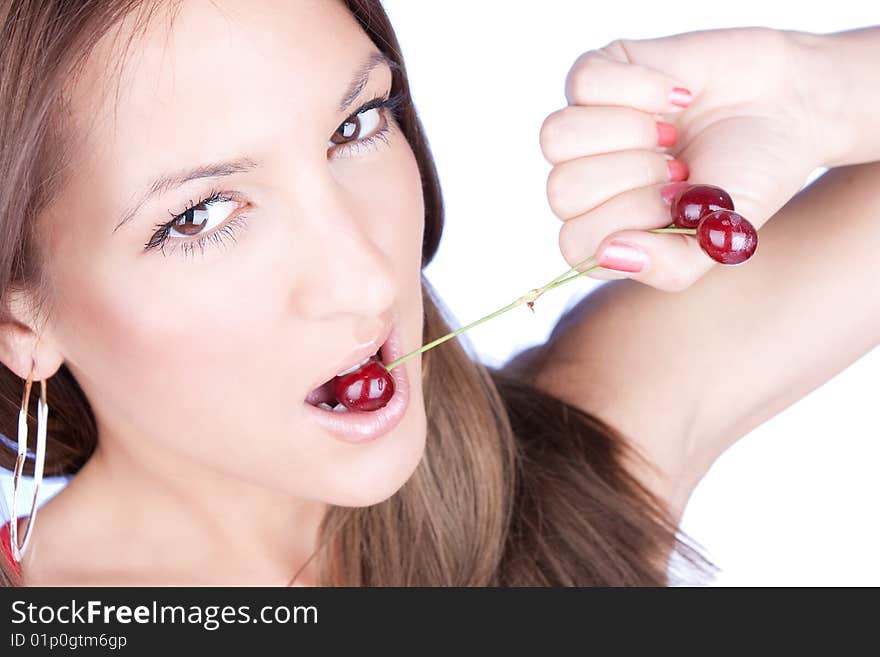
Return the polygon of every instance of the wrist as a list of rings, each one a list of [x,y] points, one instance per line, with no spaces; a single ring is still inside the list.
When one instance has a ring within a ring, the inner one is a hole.
[[[816,34],[804,32],[785,32],[797,73],[793,78],[797,87],[796,91],[805,109],[808,129],[817,159],[816,166],[832,167],[880,160],[880,126],[872,115],[880,100],[880,70],[874,63],[880,55],[880,49],[877,45],[880,32],[876,27],[831,34]]]

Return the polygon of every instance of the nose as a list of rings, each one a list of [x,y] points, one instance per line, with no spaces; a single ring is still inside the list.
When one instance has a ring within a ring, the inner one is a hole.
[[[335,314],[345,314],[373,318],[387,315],[394,302],[396,285],[391,257],[382,247],[393,241],[381,239],[394,228],[383,223],[382,218],[369,217],[370,209],[359,207],[338,188],[331,183],[329,187],[333,193],[323,195],[323,200],[309,205],[308,216],[301,223],[300,240],[304,237],[308,240],[299,251],[306,260],[304,267],[298,269],[302,278],[296,286],[294,304],[305,318],[322,320]]]

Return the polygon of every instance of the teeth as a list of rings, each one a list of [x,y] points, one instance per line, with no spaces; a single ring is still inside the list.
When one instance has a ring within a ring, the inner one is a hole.
[[[319,402],[318,407],[324,409],[322,410],[337,412],[348,412],[349,409],[339,402],[334,406],[332,406],[328,403],[324,402]]]
[[[352,367],[337,374],[336,376],[342,376],[353,372],[357,370],[369,361],[373,356],[371,355],[366,358],[362,361],[356,365]]]

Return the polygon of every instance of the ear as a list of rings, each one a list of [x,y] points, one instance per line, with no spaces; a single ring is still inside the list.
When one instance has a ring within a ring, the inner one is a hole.
[[[51,336],[45,332],[38,333],[33,329],[34,321],[23,296],[12,294],[7,301],[9,312],[5,321],[0,322],[0,361],[25,381],[31,375],[35,381],[49,378],[57,372],[64,360],[63,356]]]

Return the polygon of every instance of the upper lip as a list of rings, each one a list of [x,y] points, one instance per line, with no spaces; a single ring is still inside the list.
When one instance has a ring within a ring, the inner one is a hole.
[[[372,341],[350,353],[342,359],[331,369],[309,388],[309,393],[313,390],[323,385],[331,379],[335,377],[337,373],[349,369],[358,363],[377,352],[385,342],[389,339],[393,326],[390,321],[383,329],[381,333]]]

